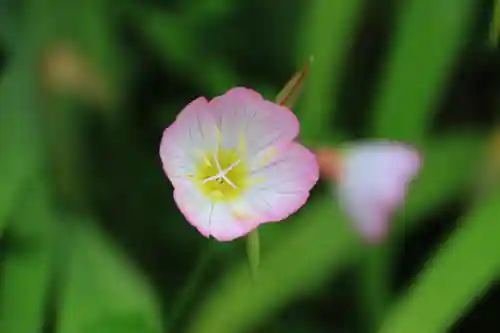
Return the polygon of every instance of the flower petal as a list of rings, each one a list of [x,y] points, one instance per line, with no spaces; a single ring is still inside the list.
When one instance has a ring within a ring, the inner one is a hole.
[[[235,148],[241,145],[243,140],[245,150],[250,157],[255,155],[266,148],[272,145],[277,145],[291,141],[296,138],[299,132],[299,123],[295,115],[287,108],[263,99],[260,94],[250,89],[238,87],[230,90],[225,94],[212,100],[209,104],[211,109],[214,113],[217,123],[223,135],[223,140],[222,144],[223,148]]]
[[[275,148],[267,163],[254,163],[250,180],[253,184],[245,191],[244,198],[240,204],[236,206],[236,210],[249,218],[259,219],[261,223],[281,221],[294,213],[305,204],[309,196],[309,192],[319,179],[319,168],[314,154],[298,143],[290,142]],[[274,148],[270,148],[258,155],[268,155]]]
[[[174,191],[174,198],[177,205],[182,213],[190,224],[194,226],[203,236],[208,237],[212,236],[219,241],[230,241],[245,235],[254,229],[258,226],[258,221],[252,220],[238,219],[238,215],[234,214],[231,204],[220,202],[214,203],[200,193],[193,184],[186,181],[180,186],[177,186]]]
[[[299,123],[294,114],[286,108],[265,100],[257,93],[249,89],[235,88],[225,94],[210,101],[200,98],[190,103],[178,116],[174,123],[164,131],[160,147],[160,155],[165,172],[173,184],[175,201],[184,216],[203,235],[207,237],[212,236],[220,241],[228,241],[245,235],[262,223],[282,220],[298,210],[307,200],[310,190],[318,180],[319,172],[315,156],[303,146],[292,142],[299,132]],[[228,198],[224,201],[205,196],[191,180],[197,171],[197,167],[206,153],[220,149],[224,150],[237,148],[242,160],[250,169],[250,187],[242,187],[242,197]]]
[[[383,141],[376,141],[356,144],[346,150],[343,161],[337,191],[340,202],[353,221],[359,232],[370,241],[376,241],[385,236],[388,228],[388,220],[397,207],[404,201],[407,185],[417,173],[420,167],[420,155],[410,147],[399,143]]]
[[[232,205],[228,203],[218,203],[214,205],[213,217],[210,232],[211,236],[220,241],[231,241],[246,235],[256,228],[260,224],[258,220],[241,218],[242,216],[235,215]]]
[[[175,187],[177,183],[184,180],[188,174],[192,174],[196,165],[195,161],[201,151],[208,149],[215,149],[217,142],[217,131],[214,117],[209,111],[208,103],[206,99],[202,97],[195,100],[186,106],[177,117],[173,124],[166,128],[163,134],[160,146],[160,157],[163,165],[164,171]]]

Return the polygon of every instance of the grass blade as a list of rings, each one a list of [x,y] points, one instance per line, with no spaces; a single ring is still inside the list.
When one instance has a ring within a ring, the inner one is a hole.
[[[478,204],[467,216],[459,221],[459,227],[447,242],[443,244],[435,256],[431,259],[415,284],[394,308],[379,332],[384,333],[400,332],[413,333],[435,333],[446,332],[454,322],[469,308],[473,305],[475,300],[485,293],[487,289],[498,277],[500,270],[500,224],[496,223],[498,217],[500,204],[500,193],[497,191],[495,196]]]

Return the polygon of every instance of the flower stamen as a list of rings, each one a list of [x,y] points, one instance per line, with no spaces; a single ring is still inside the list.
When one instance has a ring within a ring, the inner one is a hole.
[[[226,169],[222,170],[216,154],[213,155],[218,172],[215,176],[212,176],[207,178],[203,180],[203,183],[206,183],[210,181],[214,180],[222,184],[223,184],[225,180],[227,183],[235,189],[238,187],[226,176],[228,172],[229,172],[240,163],[241,160],[238,160],[227,167]]]

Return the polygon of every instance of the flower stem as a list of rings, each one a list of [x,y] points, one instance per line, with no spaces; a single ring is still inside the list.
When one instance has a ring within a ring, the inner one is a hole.
[[[255,283],[257,278],[259,263],[260,265],[260,240],[258,230],[257,228],[248,234],[246,241],[246,248],[248,260],[252,276],[253,283]]]

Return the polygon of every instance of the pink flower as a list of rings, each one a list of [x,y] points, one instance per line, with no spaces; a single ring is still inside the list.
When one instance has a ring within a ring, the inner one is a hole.
[[[160,147],[160,155],[164,170],[174,187],[174,198],[180,210],[188,221],[205,237],[211,236],[220,241],[229,241],[245,235],[263,223],[281,221],[297,211],[307,200],[311,189],[319,179],[319,168],[314,154],[301,145],[293,141],[299,133],[299,122],[290,110],[262,98],[260,94],[245,88],[233,88],[223,95],[209,101],[201,97],[188,104],[180,113],[174,123],[164,131]]]
[[[367,241],[373,243],[378,242],[384,238],[388,231],[390,217],[394,212],[404,201],[408,185],[417,174],[421,164],[421,159],[418,153],[410,147],[400,143],[385,141],[368,141],[351,145],[339,153],[329,149],[317,150],[317,157],[323,177],[337,181],[336,192],[340,205],[351,219],[355,227]]]

